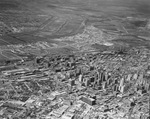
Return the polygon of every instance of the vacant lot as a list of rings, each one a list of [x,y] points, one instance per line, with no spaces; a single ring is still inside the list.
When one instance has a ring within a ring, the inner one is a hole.
[[[5,58],[1,53],[0,55],[0,61],[9,60],[6,56]]]
[[[12,60],[13,59],[18,59],[19,58],[20,60],[20,57],[19,57],[15,54],[12,52],[8,50],[4,50],[3,52],[2,50],[2,55],[6,57],[7,57]]]
[[[4,40],[0,38],[0,43],[1,47],[3,45],[9,45],[9,43]]]
[[[132,47],[145,46],[146,48],[150,48],[150,41],[138,38],[139,37],[133,36],[122,36],[122,37],[118,39],[114,39],[113,42],[125,44],[127,44]]]

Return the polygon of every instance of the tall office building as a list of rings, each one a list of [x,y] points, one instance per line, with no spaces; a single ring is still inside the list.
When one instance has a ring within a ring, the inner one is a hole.
[[[79,68],[77,68],[76,73],[76,75],[80,75],[81,73],[81,69]]]
[[[132,76],[132,74],[128,74],[127,79],[126,77],[126,81],[130,81]]]
[[[90,85],[90,79],[89,78],[85,78],[84,81],[84,83],[86,87]]]
[[[109,77],[108,72],[105,71],[105,80],[107,81]]]
[[[113,82],[112,78],[109,78],[107,81],[107,85],[109,85]]]
[[[116,77],[114,80],[114,84],[118,84],[118,79]]]
[[[107,87],[107,82],[104,81],[102,84],[103,89],[106,89]]]
[[[143,72],[139,75],[138,80],[138,84],[143,84],[143,76],[144,76]]]
[[[132,79],[135,80],[137,80],[138,76],[138,74],[136,73],[134,74]]]
[[[105,76],[105,72],[102,72],[101,77],[102,82],[105,81],[106,81]]]
[[[93,82],[95,82],[95,77],[90,77],[90,81]]]
[[[70,85],[73,86],[75,85],[75,79],[69,79]]]
[[[118,86],[122,87],[124,84],[124,79],[123,77],[120,81],[120,85]]]
[[[125,89],[125,85],[123,85],[122,87],[121,85],[120,92],[123,93],[124,93]]]
[[[83,75],[80,74],[79,77],[79,81],[82,82],[83,82]]]
[[[113,91],[116,91],[114,92],[118,91],[118,86],[115,84],[113,87]]]

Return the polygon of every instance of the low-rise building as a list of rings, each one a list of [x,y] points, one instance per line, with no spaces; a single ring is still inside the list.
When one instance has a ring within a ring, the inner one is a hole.
[[[96,104],[96,100],[92,98],[83,96],[83,98],[82,96],[80,100],[83,101],[83,102],[88,104],[92,106]]]
[[[74,119],[75,115],[75,114],[68,112],[64,114],[61,118],[62,119]]]

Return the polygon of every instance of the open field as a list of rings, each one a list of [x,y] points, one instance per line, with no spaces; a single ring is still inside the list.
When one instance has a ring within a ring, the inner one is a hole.
[[[10,59],[6,57],[1,54],[0,55],[0,61],[7,60],[8,60]]]
[[[150,13],[150,2],[147,0],[143,0],[141,3],[141,0],[87,0],[42,0],[44,1],[36,0],[12,0],[0,0],[0,19],[1,23],[0,26],[1,30],[0,43],[0,47],[10,46],[13,45],[15,50],[15,48],[20,50],[18,55],[21,55],[21,49],[24,53],[38,55],[52,52],[54,54],[60,52],[68,52],[68,50],[55,50],[63,47],[68,49],[68,47],[72,47],[72,49],[80,49],[80,47],[90,47],[96,49],[100,51],[104,51],[108,49],[108,47],[104,45],[98,43],[113,39],[113,43],[123,44],[123,43],[132,47],[137,47],[144,46],[148,49],[150,45],[150,41],[146,40],[139,39],[138,36],[144,37],[150,37],[150,31],[148,28],[148,22],[150,18],[149,11]],[[83,33],[87,26],[95,26],[87,32]],[[12,59],[14,57],[12,53],[4,52],[2,54],[8,56],[9,54]],[[6,58],[3,55],[1,60]],[[28,49],[28,45],[33,48]],[[134,37],[126,37],[128,36],[136,36]],[[19,48],[18,47],[19,45],[23,45]],[[101,36],[105,33],[106,35]],[[55,49],[53,52],[53,47]]]
[[[14,2],[11,2],[11,0],[1,0],[0,3],[0,10],[14,9],[19,9],[19,8],[21,4],[18,4],[20,3],[14,0]]]
[[[127,44],[131,47],[137,47],[144,46],[149,49],[150,49],[150,41],[143,39],[137,38],[139,37],[131,36],[123,36],[122,38],[113,40],[114,41],[118,43]]]
[[[17,58],[21,59],[21,58],[9,50],[4,50],[0,52],[2,53],[1,54],[9,59],[13,60],[14,59],[19,59]]]

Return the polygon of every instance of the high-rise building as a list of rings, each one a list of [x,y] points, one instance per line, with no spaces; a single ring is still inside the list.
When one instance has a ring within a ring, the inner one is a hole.
[[[132,79],[135,80],[137,80],[138,76],[138,74],[136,73],[134,74]]]
[[[114,79],[114,84],[118,84],[118,79],[116,79],[118,78]]]
[[[81,74],[81,69],[79,68],[77,68],[76,73],[77,76]]]
[[[111,76],[111,72],[109,72],[108,75],[108,80]]]
[[[109,77],[108,73],[106,71],[105,73],[105,80],[107,81]]]
[[[128,74],[126,81],[130,81],[132,76],[132,74]]]
[[[143,83],[143,75],[144,77],[143,73],[141,73],[138,78],[138,83],[141,84]]]
[[[99,73],[95,73],[94,76],[95,80],[98,80],[99,76]]]
[[[94,77],[90,77],[90,81],[93,82],[95,81],[95,78]]]
[[[104,79],[104,72],[101,72],[100,76],[102,76],[100,78],[103,83]]]
[[[94,66],[90,66],[89,69],[90,67],[90,71],[94,70]]]
[[[98,86],[100,86],[102,82],[100,79],[97,81]]]
[[[116,91],[114,92],[118,91],[118,86],[115,84],[113,87],[113,91]]]
[[[102,69],[98,69],[98,73],[99,77],[97,78],[101,78],[101,74],[103,70]]]
[[[83,82],[83,75],[80,74],[79,77],[79,81],[82,82]]]
[[[84,81],[85,86],[89,86],[90,84],[90,79],[89,78],[85,78]]]
[[[125,89],[125,85],[123,85],[122,87],[121,85],[120,92],[123,93],[124,93]]]
[[[102,85],[103,89],[106,89],[107,87],[107,82],[103,82]]]
[[[96,99],[96,95],[94,94],[90,94],[90,97],[94,99]]]
[[[73,86],[75,85],[75,79],[69,79],[70,85]]]
[[[107,85],[110,85],[112,83],[112,79],[110,77],[107,81]]]
[[[123,77],[120,81],[120,83],[119,87],[122,87],[124,84],[124,79]]]

